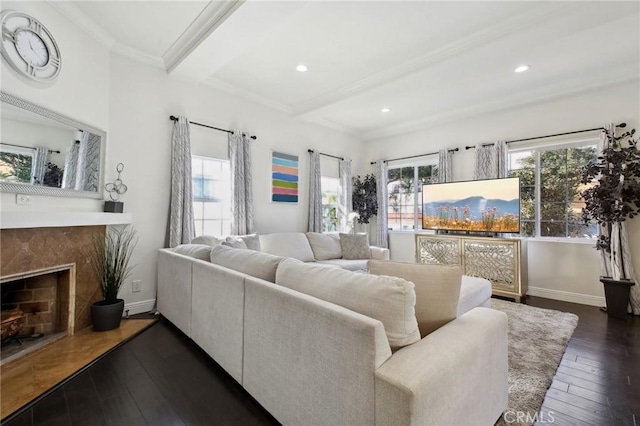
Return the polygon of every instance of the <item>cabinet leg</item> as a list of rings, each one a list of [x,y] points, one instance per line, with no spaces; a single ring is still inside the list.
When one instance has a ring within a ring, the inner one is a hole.
[[[514,297],[515,303],[521,303],[521,298],[520,296],[516,296]]]

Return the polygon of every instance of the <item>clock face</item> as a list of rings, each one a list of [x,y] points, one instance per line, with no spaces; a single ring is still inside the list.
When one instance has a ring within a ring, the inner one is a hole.
[[[2,57],[7,64],[22,76],[40,83],[51,83],[58,77],[61,67],[61,58],[60,51],[55,40],[50,32],[39,21],[27,14],[16,11],[6,10],[1,12],[2,43],[1,48]]]
[[[31,30],[20,29],[16,31],[15,36],[16,42],[14,43],[19,54],[24,60],[26,62],[34,67],[42,68],[46,65],[49,59],[49,52],[42,38]]]

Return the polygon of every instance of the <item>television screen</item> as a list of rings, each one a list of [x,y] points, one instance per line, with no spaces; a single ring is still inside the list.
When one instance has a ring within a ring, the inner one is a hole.
[[[519,178],[498,179],[482,180],[422,185],[422,202],[423,206],[422,229],[485,232],[514,233],[520,232],[520,187]]]

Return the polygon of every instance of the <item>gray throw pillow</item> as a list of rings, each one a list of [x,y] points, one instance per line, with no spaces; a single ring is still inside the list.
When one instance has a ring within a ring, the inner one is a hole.
[[[241,239],[227,239],[226,241],[222,242],[222,244],[220,245],[227,246],[232,248],[241,249],[248,249],[247,244]]]
[[[366,234],[346,234],[340,233],[340,241],[342,252],[342,258],[351,260],[362,259],[371,259],[371,254],[368,239]]]

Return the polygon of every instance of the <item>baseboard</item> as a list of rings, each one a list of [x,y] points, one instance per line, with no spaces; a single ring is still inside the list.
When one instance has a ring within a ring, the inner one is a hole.
[[[123,316],[126,316],[128,310],[128,315],[133,315],[150,312],[154,307],[157,299],[150,299],[136,302],[126,303],[124,307],[124,311]]]
[[[527,294],[533,296],[581,304],[600,307],[606,305],[604,297],[595,296],[563,291],[551,289],[534,287],[528,287]]]

